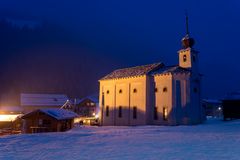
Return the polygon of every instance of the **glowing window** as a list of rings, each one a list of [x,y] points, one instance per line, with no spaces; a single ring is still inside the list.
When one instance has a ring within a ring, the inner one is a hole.
[[[167,112],[167,107],[163,107],[163,120],[167,120],[168,110]]]

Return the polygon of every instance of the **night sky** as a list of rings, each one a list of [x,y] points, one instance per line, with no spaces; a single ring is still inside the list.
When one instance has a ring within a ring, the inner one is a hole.
[[[195,39],[196,43],[194,47],[199,51],[200,70],[203,75],[203,98],[219,98],[230,92],[240,90],[240,69],[239,65],[240,53],[240,46],[239,42],[240,32],[240,2],[236,0],[227,1],[223,0],[203,0],[199,1],[185,0],[154,1],[140,0],[126,0],[83,1],[75,0],[67,1],[53,0],[49,1],[45,0],[38,1],[26,0],[8,0],[0,2],[0,50],[1,96],[2,104],[17,104],[18,94],[22,92],[45,93],[65,93],[72,97],[81,97],[98,92],[98,80],[114,69],[158,62],[162,62],[166,65],[178,64],[178,56],[177,52],[181,47],[181,39],[185,34],[185,10],[188,9],[189,19],[190,35]]]

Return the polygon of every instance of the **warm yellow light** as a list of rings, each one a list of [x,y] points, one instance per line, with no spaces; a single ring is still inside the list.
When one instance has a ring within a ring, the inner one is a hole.
[[[0,121],[11,121],[15,120],[17,116],[20,116],[18,115],[0,115]]]
[[[96,115],[95,112],[91,115],[95,116]]]
[[[96,119],[100,117],[99,116],[98,114],[96,115],[95,116]]]

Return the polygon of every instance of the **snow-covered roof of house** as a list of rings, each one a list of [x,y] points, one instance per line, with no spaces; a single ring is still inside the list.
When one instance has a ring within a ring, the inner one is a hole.
[[[145,65],[133,67],[120,69],[115,70],[101,79],[100,80],[116,79],[121,78],[131,77],[145,75],[150,73],[150,72],[160,68],[164,66],[164,64],[162,63],[155,63],[151,64]]]
[[[207,103],[216,104],[221,104],[222,103],[221,100],[213,99],[203,99],[202,101]]]
[[[161,68],[160,68],[157,70],[152,72],[151,74],[154,75],[160,74],[175,73],[179,73],[188,72],[191,70],[184,68],[180,67],[177,65],[173,66],[165,66]]]
[[[30,115],[35,112],[38,112],[39,111],[44,113],[58,120],[71,119],[77,117],[78,115],[74,112],[67,110],[63,109],[51,108],[47,108],[43,109],[39,109],[26,114],[23,116],[22,117],[23,119],[29,115]]]
[[[21,106],[61,106],[65,104],[68,99],[68,97],[66,95],[62,94],[30,94],[22,93],[21,96]]]
[[[91,95],[78,100],[77,103],[78,104],[82,102],[87,99],[88,99],[97,104],[99,103],[99,98],[98,94],[93,94],[95,95]]]
[[[222,99],[224,100],[240,100],[240,91],[235,91],[237,92],[233,92],[227,95]]]

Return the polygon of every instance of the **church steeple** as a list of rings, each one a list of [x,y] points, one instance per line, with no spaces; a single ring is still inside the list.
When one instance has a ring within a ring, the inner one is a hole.
[[[189,69],[197,71],[198,65],[198,52],[193,49],[194,41],[194,39],[190,37],[189,30],[188,18],[188,14],[186,12],[186,35],[182,38],[181,43],[182,41],[182,46],[183,48],[178,52],[179,54],[179,66],[183,68],[189,68]]]
[[[192,46],[193,46],[195,42],[193,38],[190,38],[189,31],[188,16],[187,11],[185,15],[186,17],[186,34],[182,39],[182,44],[183,48],[190,48],[188,47],[192,48]]]

